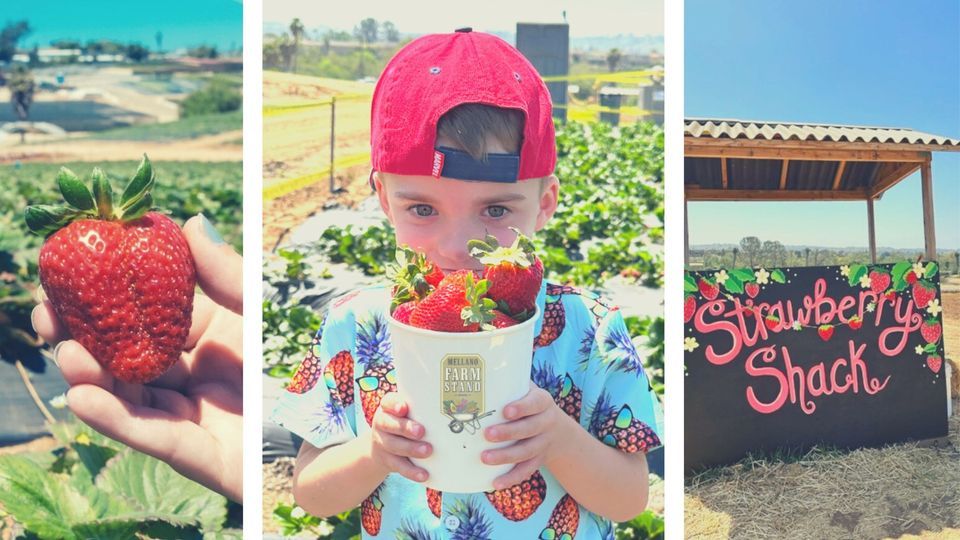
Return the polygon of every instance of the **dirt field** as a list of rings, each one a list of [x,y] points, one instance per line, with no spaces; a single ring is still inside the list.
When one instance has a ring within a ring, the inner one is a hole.
[[[330,99],[336,95],[340,98],[336,105],[335,131],[336,137],[335,160],[369,152],[370,99],[366,97],[348,98],[347,95],[372,95],[374,84],[311,77],[275,72],[264,72],[264,107],[273,107],[304,104]],[[330,106],[325,106],[296,112],[268,115],[264,118],[263,179],[264,187],[274,185],[280,181],[326,170],[330,165]]]
[[[0,163],[27,162],[89,161],[94,162],[135,159],[144,153],[148,154],[152,160],[159,161],[175,160],[182,161],[225,162],[242,161],[242,145],[236,143],[242,137],[242,131],[231,131],[214,135],[168,142],[134,141],[62,140],[49,142],[29,143],[25,145],[13,145],[0,147]]]
[[[760,461],[711,470],[688,480],[685,492],[685,536],[689,539],[709,539],[910,538],[935,539],[960,538],[960,400],[958,396],[960,373],[954,373],[954,414],[950,422],[949,443],[941,447],[922,447],[916,444],[896,445],[881,449],[866,449],[849,452],[812,452],[796,462]],[[960,279],[944,280],[942,295],[945,348],[948,357],[955,361],[960,353]]]

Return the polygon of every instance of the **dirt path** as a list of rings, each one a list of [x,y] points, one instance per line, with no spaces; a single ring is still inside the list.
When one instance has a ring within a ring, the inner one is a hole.
[[[242,145],[234,143],[242,137],[242,131],[236,130],[198,138],[164,142],[150,141],[124,141],[62,140],[54,142],[0,147],[0,163],[26,162],[73,161],[105,161],[128,160],[147,153],[153,161],[188,161],[221,162],[239,161],[243,160]]]

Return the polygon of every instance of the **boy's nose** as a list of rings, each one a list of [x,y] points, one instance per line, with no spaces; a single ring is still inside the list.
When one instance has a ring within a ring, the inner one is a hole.
[[[437,263],[448,268],[463,269],[476,269],[480,267],[478,261],[470,256],[467,246],[468,241],[475,238],[483,238],[483,231],[475,231],[473,225],[463,224],[451,224],[445,227],[437,247],[437,253],[442,260]]]

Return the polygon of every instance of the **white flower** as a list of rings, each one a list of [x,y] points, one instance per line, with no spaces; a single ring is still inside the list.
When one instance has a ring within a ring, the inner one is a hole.
[[[65,394],[60,394],[49,400],[49,404],[56,409],[64,409],[67,405],[67,400]]]
[[[913,265],[912,269],[918,278],[923,277],[925,273],[925,265],[924,265],[918,261]]]
[[[714,276],[718,284],[723,283],[729,278],[729,276],[725,270],[721,270],[721,271],[715,273]]]
[[[304,509],[298,506],[295,506],[291,512],[291,517],[295,519],[300,519],[304,517],[305,517],[306,513]]]
[[[919,345],[918,344],[915,348],[915,353],[919,355],[922,355],[924,351],[923,346]]]
[[[871,284],[871,278],[867,275],[863,275],[859,281],[859,285],[860,284],[862,288],[870,288]]]
[[[931,299],[927,305],[926,310],[931,316],[936,317],[942,310],[938,299]]]
[[[688,352],[692,352],[698,348],[699,344],[696,339],[697,338],[691,337],[686,337],[684,343],[684,349]]]
[[[847,277],[849,276],[850,272],[850,267],[847,265],[842,265],[840,268],[840,272],[842,276]]]
[[[876,303],[874,302],[870,302],[866,307],[867,311],[872,313],[875,309],[876,307]]]
[[[802,325],[800,321],[796,319],[792,325],[792,329],[796,331],[801,331],[802,329]]]
[[[760,268],[759,270],[755,272],[756,279],[758,284],[768,284],[768,279],[770,274],[764,268]]]

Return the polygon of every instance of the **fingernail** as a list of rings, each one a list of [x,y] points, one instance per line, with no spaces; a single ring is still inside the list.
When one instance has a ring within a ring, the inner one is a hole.
[[[36,306],[31,312],[31,316],[30,316],[32,328],[36,333],[36,324],[35,320],[38,310],[41,306]]]
[[[494,428],[491,428],[487,429],[487,439],[491,441],[495,441],[499,433],[497,432],[499,431]]]
[[[429,446],[425,444],[418,446],[418,453],[423,456],[427,455],[429,451]]]
[[[201,219],[204,233],[211,242],[217,245],[226,243],[225,241],[213,225],[203,213],[199,213],[198,215]]]
[[[59,369],[60,368],[60,364],[58,356],[60,351],[62,347],[65,343],[65,341],[60,341],[55,347],[53,351],[53,360]]]
[[[512,419],[515,413],[515,409],[511,407],[508,407],[504,409],[504,417],[507,419]]]
[[[427,473],[423,472],[419,472],[417,475],[418,481],[423,482],[427,480]]]

